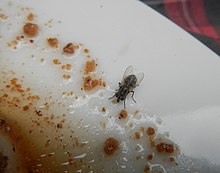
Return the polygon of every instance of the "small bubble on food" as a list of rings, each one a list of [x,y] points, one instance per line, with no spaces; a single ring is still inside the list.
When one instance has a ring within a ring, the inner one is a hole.
[[[107,155],[113,155],[119,148],[119,143],[115,138],[111,137],[110,137],[107,139],[106,140],[104,144],[104,153]]]
[[[63,52],[67,54],[72,54],[76,51],[75,50],[73,43],[69,43],[63,48]]]
[[[26,23],[23,27],[23,31],[26,36],[30,37],[34,37],[38,35],[39,29],[38,25],[33,23]]]

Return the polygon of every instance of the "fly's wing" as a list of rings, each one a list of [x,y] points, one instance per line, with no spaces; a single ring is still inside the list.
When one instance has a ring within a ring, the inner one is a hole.
[[[133,70],[134,72],[133,67],[131,64],[130,66],[128,66],[124,73],[122,80],[122,81],[128,76],[132,74],[133,74]]]
[[[136,75],[137,80],[136,85],[137,87],[139,85],[144,78],[144,73],[140,73]]]

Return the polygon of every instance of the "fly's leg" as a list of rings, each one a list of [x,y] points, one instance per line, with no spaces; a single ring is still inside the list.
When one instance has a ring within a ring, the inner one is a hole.
[[[124,101],[124,109],[126,109],[126,98]]]
[[[136,102],[133,96],[134,96],[134,91],[130,91],[132,92],[132,96],[131,96],[133,101],[136,103]]]
[[[115,94],[111,97],[107,99],[112,99],[113,98],[117,95]]]

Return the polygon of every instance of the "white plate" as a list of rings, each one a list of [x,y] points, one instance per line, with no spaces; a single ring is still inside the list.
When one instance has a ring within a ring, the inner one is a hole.
[[[220,166],[220,159],[219,148],[220,138],[219,134],[220,128],[219,124],[220,120],[220,58],[214,53],[190,35],[168,20],[147,6],[135,0],[92,0],[69,0],[61,1],[57,0],[19,1],[12,1],[25,6],[32,7],[38,14],[38,20],[53,19],[57,21],[62,21],[62,25],[58,25],[51,32],[59,33],[61,38],[65,40],[69,40],[73,39],[77,42],[82,42],[86,44],[99,60],[101,68],[105,70],[106,76],[113,84],[118,83],[126,67],[131,64],[139,71],[145,73],[145,79],[136,90],[136,99],[152,113],[161,117],[170,133],[171,137],[180,147],[183,152],[193,158],[205,158],[209,162]]]

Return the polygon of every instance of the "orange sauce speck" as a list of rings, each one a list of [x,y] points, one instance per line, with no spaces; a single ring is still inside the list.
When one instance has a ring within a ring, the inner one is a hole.
[[[87,76],[84,78],[83,85],[84,90],[89,91],[97,87],[97,86],[101,86],[105,87],[105,83],[100,80],[94,79],[93,80],[91,76]]]
[[[95,60],[91,60],[93,61],[87,61],[85,67],[85,73],[87,74],[91,72],[95,71],[96,65]]]
[[[70,70],[72,66],[70,65],[72,64],[65,64],[64,66],[63,64],[61,68],[64,70]]]
[[[156,147],[157,151],[160,153],[174,153],[174,149],[173,144],[167,144],[162,142],[162,143],[157,144]]]
[[[112,155],[117,151],[119,147],[119,143],[115,138],[111,137],[107,139],[106,140],[104,144],[104,153],[107,155]]]
[[[29,21],[33,21],[34,19],[34,15],[31,13],[29,13],[27,17],[27,18]]]
[[[23,27],[23,31],[26,36],[31,37],[36,37],[34,36],[38,35],[39,29],[38,25],[33,23],[26,23]]]
[[[67,79],[71,78],[71,75],[67,74],[63,74],[63,78],[66,79]]]
[[[67,54],[72,54],[76,51],[75,50],[73,43],[69,43],[63,48],[63,52]]]
[[[58,46],[58,39],[56,38],[48,38],[47,41],[50,47],[55,48],[59,47]]]
[[[30,108],[29,107],[28,105],[24,106],[23,105],[23,110],[26,111]]]
[[[127,111],[126,110],[122,110],[119,114],[119,119],[126,119],[128,115]]]
[[[152,160],[153,159],[153,155],[151,154],[150,153],[147,157],[147,160]]]
[[[155,133],[155,129],[151,127],[150,126],[147,130],[147,134],[150,136],[153,136]]]
[[[150,170],[149,166],[146,166],[144,169],[144,173],[148,173]]]
[[[139,140],[141,137],[140,133],[138,132],[136,132],[135,135],[135,139]]]
[[[53,59],[53,63],[56,65],[60,65],[62,63],[57,59]]]

